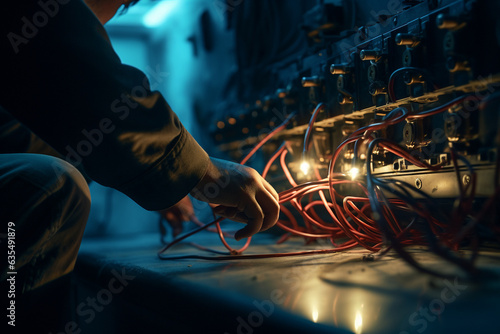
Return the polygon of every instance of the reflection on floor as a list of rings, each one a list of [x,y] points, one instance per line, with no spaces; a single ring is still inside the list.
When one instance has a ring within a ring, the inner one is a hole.
[[[303,333],[487,333],[500,332],[498,296],[500,296],[500,251],[492,249],[483,251],[477,262],[482,274],[478,281],[469,281],[454,268],[417,247],[412,250],[417,260],[428,267],[449,273],[452,278],[446,279],[420,274],[394,255],[389,254],[377,261],[367,261],[365,250],[354,250],[337,254],[254,260],[214,261],[194,260],[161,261],[155,256],[160,246],[158,234],[129,238],[92,240],[85,240],[75,269],[81,286],[77,296],[77,304],[94,297],[100,307],[92,315],[87,304],[79,305],[86,315],[76,315],[83,332],[131,333],[145,330],[178,333]],[[281,245],[275,245],[276,237],[263,234],[257,236],[247,253],[272,253],[321,248],[321,245],[305,246],[302,239],[290,240]],[[193,237],[192,241],[215,248],[219,247],[218,239],[212,234],[204,233]],[[172,250],[170,254],[203,254],[185,243]]]

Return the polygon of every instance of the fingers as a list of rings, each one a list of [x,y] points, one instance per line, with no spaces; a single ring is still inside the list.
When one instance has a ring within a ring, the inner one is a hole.
[[[265,214],[265,218],[262,227],[261,231],[266,230],[275,225],[279,217],[280,206],[279,205],[279,196],[275,189],[264,179],[262,177],[264,187],[269,192],[267,193],[273,197],[269,199],[265,198],[259,202],[263,203],[263,210]]]
[[[166,210],[163,210],[160,214],[169,222],[173,222],[173,221],[177,222],[178,221],[182,221],[182,214],[178,208],[174,207],[171,208]]]
[[[248,202],[244,203],[244,207],[240,209],[245,216],[249,218],[246,226],[239,230],[235,234],[235,239],[240,240],[244,238],[250,237],[255,234],[261,230],[264,218],[264,213],[260,206],[257,202],[253,200],[249,200]]]
[[[172,231],[173,237],[177,237],[179,235],[183,232],[183,227],[182,222],[170,222],[171,228],[172,226]]]
[[[279,196],[277,192],[268,182],[268,181],[263,178],[262,179],[264,186],[269,193],[275,198],[276,202],[279,202]]]
[[[260,175],[256,173],[253,180],[255,185],[254,189],[251,193],[247,192],[244,196],[240,196],[240,201],[238,207],[224,205],[220,205],[214,208],[214,213],[220,216],[239,222],[248,224],[247,226],[236,232],[235,237],[238,240],[254,235],[258,232],[266,230],[275,225],[276,221],[278,220],[280,207],[279,206],[279,195],[271,185],[264,179]]]
[[[163,217],[168,223],[172,228],[174,236],[179,235],[182,231],[182,223],[186,220],[184,217],[183,213],[177,207],[173,207],[161,213]]]
[[[214,210],[214,214],[239,222],[248,224],[234,235],[238,240],[245,237],[249,237],[260,231],[267,230],[275,224],[279,216],[279,196],[275,189],[257,172],[254,169],[227,161],[211,158],[209,166],[205,175],[192,192],[192,195],[204,201],[219,204]],[[215,189],[219,191],[209,193],[207,189]]]
[[[249,237],[260,231],[263,223],[264,215],[263,211],[260,207],[255,201],[249,200],[250,201],[244,202],[238,207],[218,206],[213,209],[214,213],[218,215],[232,220],[237,222],[246,223],[247,225],[235,233],[235,239],[238,240]]]
[[[248,223],[249,219],[249,218],[244,215],[238,208],[220,205],[218,206],[213,208],[214,213],[219,216],[238,222],[243,223]]]
[[[162,210],[158,211],[163,218],[167,221],[172,228],[173,236],[175,237],[180,234],[183,230],[183,221],[192,221],[195,219],[197,220],[191,201],[188,196],[186,196],[173,206],[167,209]]]
[[[269,190],[267,190],[262,192],[257,195],[257,199],[260,205],[264,215],[264,217],[260,231],[264,231],[274,226],[278,219],[279,215],[280,207],[277,199],[271,194]]]
[[[171,227],[172,229],[172,233],[174,237],[182,233],[183,229],[183,225],[182,225],[184,220],[181,211],[174,207],[168,210],[164,211],[162,215],[167,221]]]
[[[246,201],[242,201],[239,207],[219,206],[213,209],[215,214],[239,222],[248,224],[247,226],[236,232],[235,236],[236,240],[249,237],[261,231],[267,230],[275,224],[279,215],[279,203],[267,188],[259,190],[255,199],[247,198]]]
[[[191,201],[189,197],[185,196],[184,198],[179,201],[176,205],[177,209],[178,208],[182,215],[182,217],[181,217],[183,221],[187,221],[191,220],[191,217],[195,216],[194,209]]]

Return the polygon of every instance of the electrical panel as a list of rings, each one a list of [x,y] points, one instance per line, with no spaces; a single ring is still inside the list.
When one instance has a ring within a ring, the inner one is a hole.
[[[451,148],[467,160],[467,164],[460,159],[457,163],[463,188],[471,181],[470,164],[477,173],[475,197],[487,197],[493,194],[498,183],[499,110],[500,64],[500,4],[493,1],[442,1],[319,1],[304,12],[299,26],[307,40],[301,48],[260,68],[261,73],[267,73],[267,83],[258,85],[243,75],[245,93],[238,101],[239,107],[226,110],[225,115],[213,124],[212,133],[219,148],[236,160],[240,160],[248,149],[292,113],[296,113],[290,125],[264,146],[264,156],[268,158],[281,142],[286,141],[289,148],[288,167],[300,181],[307,181],[315,178],[300,171],[304,135],[316,106],[320,103],[325,104],[314,120],[307,158],[324,177],[327,173],[330,161],[340,143],[358,129],[386,120],[399,108],[411,115],[436,110],[435,114],[423,117],[409,117],[402,121],[371,132],[370,138],[386,138],[400,145],[413,157],[430,165],[441,164],[439,171],[423,168],[384,149],[376,148],[370,157],[372,173],[382,178],[388,177],[408,183],[435,198],[456,198],[459,194],[459,187],[450,152]],[[345,146],[335,163],[335,172],[348,173],[353,167],[366,174],[366,160],[367,140]],[[272,168],[268,178],[279,188],[280,173],[273,174]]]

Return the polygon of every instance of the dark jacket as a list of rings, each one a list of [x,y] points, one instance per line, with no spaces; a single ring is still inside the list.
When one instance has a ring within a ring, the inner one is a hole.
[[[158,210],[171,206],[187,194],[205,174],[210,158],[184,128],[161,94],[150,90],[145,74],[135,68],[122,64],[112,47],[104,29],[95,16],[81,0],[17,0],[6,3],[0,14],[0,83],[0,105],[68,160],[76,165],[83,164],[86,173],[100,184],[114,188],[124,193],[148,210]]]

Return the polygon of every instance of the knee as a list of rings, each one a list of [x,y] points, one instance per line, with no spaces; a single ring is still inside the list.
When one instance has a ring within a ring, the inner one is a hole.
[[[47,184],[52,195],[65,200],[70,207],[79,209],[80,213],[83,216],[87,217],[90,210],[91,198],[90,191],[87,182],[81,173],[74,166],[63,160],[56,158],[50,157],[50,164],[45,164],[45,174],[48,175],[48,180]]]
[[[69,210],[68,207],[79,212],[83,217],[87,217],[90,210],[90,191],[86,181],[80,172],[72,165],[60,159],[51,156],[36,154],[6,154],[0,160],[0,175],[2,175],[2,190],[0,198],[8,214],[13,217],[28,215],[32,211],[43,207],[53,212],[60,210]],[[57,203],[66,203],[63,207]],[[66,213],[59,213],[60,217]]]
[[[0,156],[0,220],[15,222],[17,237],[22,240],[16,248],[17,259],[16,264],[20,274],[19,283],[23,291],[27,291],[43,284],[71,271],[73,268],[90,210],[90,192],[86,181],[80,172],[70,164],[60,159],[49,156],[34,154],[13,154]]]

